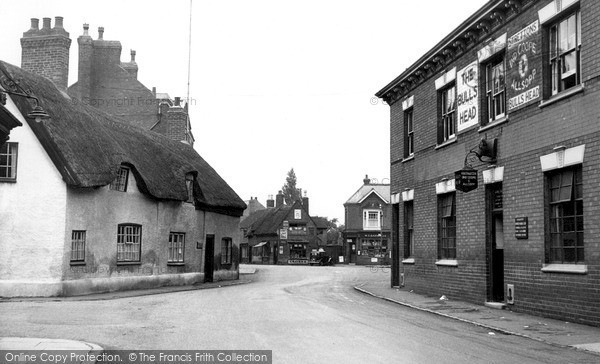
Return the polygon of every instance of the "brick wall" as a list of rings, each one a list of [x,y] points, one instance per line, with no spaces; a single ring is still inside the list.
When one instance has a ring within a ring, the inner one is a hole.
[[[21,67],[25,70],[45,77],[54,82],[56,86],[63,90],[67,90],[68,80],[69,52],[71,41],[67,32],[62,28],[62,17],[56,17],[55,27],[51,29],[51,18],[44,18],[44,25],[42,29],[38,29],[38,24],[37,19],[32,19],[32,24],[31,29],[24,33],[21,39],[22,51],[22,60]]]
[[[593,20],[600,14],[600,4],[591,0],[581,0],[582,26],[582,71],[583,91],[546,106],[539,106],[543,97],[509,113],[507,122],[480,131],[479,125],[458,134],[456,142],[442,147],[437,147],[437,93],[433,81],[445,71],[455,66],[458,70],[477,59],[477,50],[506,31],[509,37],[537,19],[539,9],[551,1],[538,1],[521,10],[517,16],[510,16],[504,26],[480,39],[480,43],[469,48],[437,73],[428,76],[416,87],[390,106],[391,148],[390,152],[392,193],[399,193],[408,188],[414,189],[414,264],[400,265],[400,273],[404,273],[406,287],[425,294],[482,303],[489,298],[489,242],[486,238],[485,193],[481,172],[488,166],[474,159],[473,165],[479,172],[479,189],[466,193],[456,191],[457,266],[437,266],[437,200],[435,184],[443,178],[453,178],[455,171],[462,168],[466,153],[477,146],[480,139],[498,138],[498,166],[504,166],[503,192],[504,256],[504,283],[515,285],[515,303],[509,308],[518,311],[600,326],[600,242],[600,230],[595,223],[600,216],[599,184],[600,172],[600,61],[596,55],[600,53],[600,25]],[[587,274],[548,273],[541,270],[545,262],[546,217],[545,212],[545,174],[541,171],[540,156],[552,153],[557,144],[572,147],[585,144],[585,156],[583,164],[584,224],[585,263],[588,269]],[[415,155],[413,159],[403,160],[404,114],[401,100],[414,95],[414,137]],[[529,217],[529,239],[515,239],[515,217]],[[401,259],[404,251],[404,212],[401,205],[398,214]],[[484,92],[479,92],[479,115],[485,106]],[[531,60],[530,66],[542,68],[542,57]],[[546,31],[541,27],[539,37]]]

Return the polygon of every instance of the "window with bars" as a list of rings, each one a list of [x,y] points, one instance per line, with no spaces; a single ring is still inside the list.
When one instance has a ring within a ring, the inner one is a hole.
[[[366,230],[376,230],[381,229],[381,217],[382,215],[380,210],[363,210],[363,229]]]
[[[456,137],[456,91],[455,84],[453,83],[448,87],[442,89],[439,94],[440,118],[438,124],[438,145]]]
[[[185,238],[185,233],[170,232],[169,236],[168,247],[168,263],[184,263]]]
[[[549,67],[548,71],[551,82],[551,96],[577,85],[581,83],[581,66],[580,62],[581,44],[581,18],[580,11],[576,10],[552,24],[548,27],[548,43]]]
[[[413,110],[412,108],[405,111],[404,116],[404,157],[406,158],[412,156],[414,153],[414,140],[413,117]]]
[[[0,147],[0,181],[9,181],[13,182],[16,181],[17,173],[17,159],[18,143],[8,143],[8,142]]]
[[[438,196],[438,259],[456,259],[456,221],[455,192],[439,195]]]
[[[584,231],[582,170],[579,166],[574,168],[563,169],[548,175],[549,201],[549,238],[547,242],[547,263],[579,263],[584,262]]]
[[[128,177],[129,173],[129,168],[121,166],[116,179],[111,182],[109,189],[117,191],[126,192],[127,190]]]
[[[405,238],[404,247],[404,258],[409,258],[413,256],[414,250],[414,208],[413,201],[406,201],[404,204],[404,234]]]
[[[232,239],[228,237],[226,237],[221,239],[221,264],[231,264],[232,262]]]
[[[71,252],[71,256],[70,260],[72,263],[85,262],[85,251],[86,235],[86,231],[78,230],[73,230],[72,233]]]
[[[487,120],[484,120],[483,124],[490,123],[505,116],[506,111],[505,86],[505,71],[504,56],[502,55],[489,62],[485,66],[485,80],[487,109]]]
[[[118,224],[117,243],[117,262],[140,262],[142,234],[142,226],[133,224]]]

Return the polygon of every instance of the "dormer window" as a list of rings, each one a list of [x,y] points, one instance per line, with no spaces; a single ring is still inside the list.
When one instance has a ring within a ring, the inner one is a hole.
[[[128,178],[129,172],[129,168],[122,166],[121,166],[116,179],[110,184],[109,188],[116,191],[125,192],[127,191]]]

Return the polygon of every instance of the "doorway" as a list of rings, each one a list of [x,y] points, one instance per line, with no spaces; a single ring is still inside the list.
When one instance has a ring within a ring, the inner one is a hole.
[[[504,238],[503,215],[503,198],[502,183],[494,183],[486,186],[486,232],[487,262],[488,290],[487,295],[488,301],[495,302],[504,302]]]
[[[204,269],[205,278],[204,281],[207,282],[213,282],[214,262],[214,250],[215,236],[212,234],[207,234],[206,237],[205,246]]]

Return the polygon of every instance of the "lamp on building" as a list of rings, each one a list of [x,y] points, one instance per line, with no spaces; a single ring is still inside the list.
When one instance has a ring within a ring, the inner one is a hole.
[[[491,139],[481,139],[480,143],[476,148],[472,149],[466,154],[464,163],[465,167],[472,167],[468,162],[469,155],[474,155],[482,162],[493,164],[496,162],[497,156],[497,138]]]
[[[50,115],[39,105],[39,101],[36,97],[26,93],[16,92],[5,90],[0,90],[0,101],[2,105],[6,105],[6,94],[23,97],[35,100],[35,105],[32,111],[27,114],[27,117],[33,119],[38,123],[45,119],[49,119]]]

